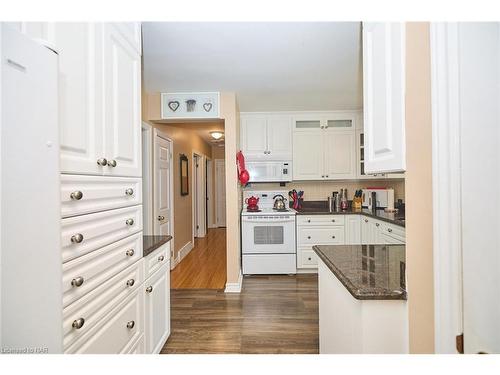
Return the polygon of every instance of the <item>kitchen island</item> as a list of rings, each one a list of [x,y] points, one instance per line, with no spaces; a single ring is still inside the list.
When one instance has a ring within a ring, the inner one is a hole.
[[[405,281],[405,245],[326,245],[313,247],[318,257],[319,295],[320,353],[328,354],[341,353],[408,353],[408,332],[407,297]]]

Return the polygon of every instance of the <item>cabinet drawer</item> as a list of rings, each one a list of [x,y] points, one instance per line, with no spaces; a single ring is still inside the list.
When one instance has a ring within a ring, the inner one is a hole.
[[[405,242],[399,238],[391,236],[384,232],[380,234],[381,243],[386,244],[404,244]]]
[[[97,330],[109,321],[115,314],[111,313],[114,310],[116,314],[124,300],[136,297],[139,290],[139,295],[143,298],[141,285],[144,281],[144,265],[142,257],[140,260],[91,291],[75,302],[63,309],[63,343],[65,348],[70,352],[76,352],[91,336],[95,335]],[[84,318],[84,325],[79,329],[73,328],[72,323],[79,318]],[[127,286],[127,280],[134,278],[135,282],[133,286]],[[141,331],[143,326],[143,316],[141,307],[140,322]]]
[[[391,237],[393,237],[401,241],[405,242],[405,228],[396,225],[392,225],[387,223],[382,223],[380,226],[381,232],[386,234]]]
[[[62,217],[67,217],[117,208],[142,204],[142,183],[140,178],[109,177],[102,176],[61,175],[61,211]]]
[[[148,278],[156,272],[163,266],[169,262],[170,246],[170,241],[157,249],[152,253],[148,255],[145,259],[145,277]]]
[[[61,242],[63,263],[88,253],[94,250],[141,231],[142,229],[142,206],[135,206],[98,213],[63,219],[61,223]],[[128,219],[133,219],[133,224],[128,226],[127,222]],[[77,240],[78,235],[81,235],[81,242],[72,242]],[[141,249],[133,249],[139,252]]]
[[[318,264],[318,261],[316,253],[312,249],[308,248],[304,249],[298,249],[297,251],[298,263],[298,268],[317,268]]]
[[[115,308],[110,311],[103,319],[72,345],[66,348],[65,353],[92,354],[114,354],[127,353],[144,332],[144,296],[140,287],[128,298]]]
[[[345,219],[343,215],[312,215],[308,216],[298,215],[297,218],[297,224],[302,226],[327,225],[344,225]]]
[[[126,352],[128,354],[146,354],[145,349],[145,334],[142,334],[139,339],[134,343],[132,345]]]
[[[297,233],[298,245],[311,245],[309,246],[324,244],[344,244],[344,226],[335,226],[325,227],[317,226],[315,227],[299,227]]]
[[[68,262],[63,265],[63,306],[66,306],[81,297],[124,269],[142,258],[142,232],[138,233]],[[82,282],[80,286],[72,285],[80,281]]]

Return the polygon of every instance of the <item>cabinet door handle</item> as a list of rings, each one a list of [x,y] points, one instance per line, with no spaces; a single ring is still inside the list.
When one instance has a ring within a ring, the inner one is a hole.
[[[135,322],[132,320],[128,322],[127,323],[126,327],[129,329],[133,329],[135,325]]]
[[[131,218],[126,220],[126,225],[130,226],[134,225],[134,219]]]
[[[74,191],[70,193],[70,198],[73,200],[81,200],[83,198],[83,194],[82,191]]]
[[[107,164],[107,159],[105,158],[100,158],[97,160],[97,164],[100,166],[106,166]]]
[[[392,232],[392,229],[390,228],[388,228],[388,232]]]
[[[378,223],[376,223],[376,226],[379,227],[381,225]]]
[[[324,176],[327,178],[330,176],[328,175]]]
[[[74,243],[80,243],[82,242],[84,238],[82,234],[78,233],[74,235],[71,238],[71,242]]]
[[[366,222],[364,223],[368,223],[368,219],[363,220]]]
[[[160,262],[164,261],[165,258],[164,255],[162,255],[158,257],[158,261]]]
[[[309,218],[308,220],[307,220],[309,224],[311,221]]]
[[[306,237],[309,239],[311,239],[311,236]]]
[[[153,291],[153,287],[152,286],[148,286],[146,289],[147,294],[148,293],[151,293]]]
[[[335,239],[335,236],[333,234],[332,239]]]
[[[126,286],[132,287],[134,285],[135,281],[134,279],[129,279],[130,280],[127,280],[126,284],[128,285]]]
[[[126,255],[130,257],[134,255],[135,253],[134,249],[130,249],[126,251]]]
[[[132,196],[134,194],[134,190],[132,188],[128,188],[127,190],[126,188],[125,194],[129,196]]]
[[[332,222],[335,222],[335,219],[332,219]]]
[[[165,217],[161,215],[160,215],[157,217],[158,221],[162,221],[165,220]]]
[[[324,178],[326,176],[323,175],[320,177]]]
[[[76,329],[78,329],[82,328],[85,322],[85,319],[83,318],[79,318],[75,320],[74,320],[72,324],[72,327]]]
[[[108,165],[109,167],[113,167],[113,168],[117,166],[117,164],[116,160],[112,159],[108,161]]]
[[[71,284],[73,287],[80,287],[84,282],[84,278],[81,276],[72,279]]]

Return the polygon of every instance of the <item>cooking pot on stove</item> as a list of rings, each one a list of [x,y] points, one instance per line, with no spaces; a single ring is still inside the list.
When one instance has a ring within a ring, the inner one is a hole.
[[[274,203],[273,208],[277,210],[286,210],[286,198],[282,195],[280,194],[273,197],[274,201]]]

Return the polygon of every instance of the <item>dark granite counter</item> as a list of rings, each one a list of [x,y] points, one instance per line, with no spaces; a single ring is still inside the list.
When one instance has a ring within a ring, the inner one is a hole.
[[[374,212],[365,208],[356,210],[351,208],[345,211],[333,212],[329,212],[326,201],[307,202],[306,201],[301,209],[297,211],[297,215],[335,215],[358,214],[365,216],[370,217],[403,227],[405,227],[405,217],[404,213],[391,213],[385,212],[382,208]]]
[[[350,293],[353,297],[359,300],[407,300],[405,280],[405,245],[319,245],[313,247],[315,252]]]
[[[172,239],[172,236],[168,235],[144,235],[143,238],[143,257],[145,257],[161,246],[168,242]]]

